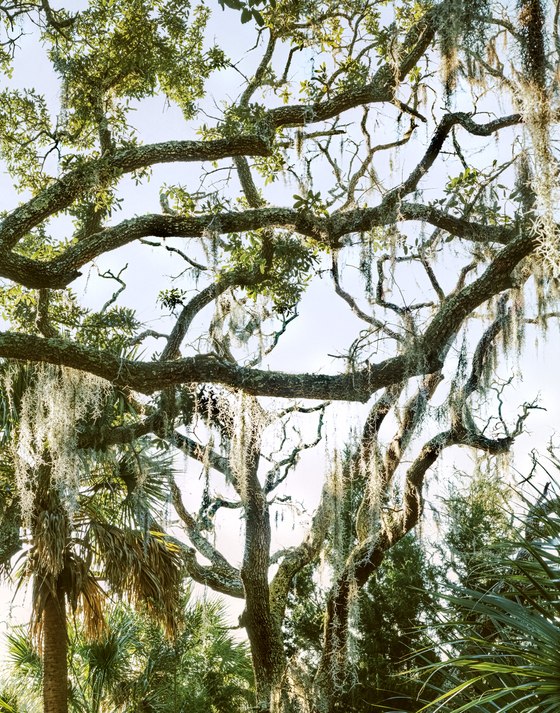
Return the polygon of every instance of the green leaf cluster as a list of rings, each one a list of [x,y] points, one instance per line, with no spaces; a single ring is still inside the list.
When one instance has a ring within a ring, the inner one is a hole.
[[[194,115],[197,100],[204,95],[204,82],[214,70],[225,65],[226,59],[222,50],[215,45],[207,49],[204,44],[204,31],[209,15],[209,9],[201,5],[193,9],[187,0],[135,0],[125,3],[108,0],[93,0],[87,9],[79,13],[66,36],[58,39],[50,51],[50,57],[63,82],[63,112],[60,130],[76,146],[91,147],[96,139],[100,123],[107,122],[107,128],[116,138],[125,139],[130,134],[126,116],[131,107],[130,101],[142,99],[160,91],[180,106],[187,119]]]
[[[238,105],[236,104],[226,108],[224,112],[224,119],[220,126],[220,132],[223,137],[228,138],[244,134],[253,134],[260,135],[266,138],[269,133],[266,120],[267,112],[265,105],[255,102],[244,105]]]
[[[293,195],[294,201],[293,206],[295,210],[302,211],[308,211],[316,214],[317,215],[328,215],[328,210],[322,199],[320,191],[315,192],[310,188],[304,196],[296,194]]]
[[[229,254],[228,264],[223,273],[225,277],[234,273],[249,296],[254,299],[261,295],[270,299],[276,312],[285,313],[294,309],[312,276],[314,268],[318,262],[317,250],[302,241],[287,234],[275,238],[272,245],[260,232],[252,232],[244,236],[232,234],[225,249]]]
[[[177,288],[170,288],[159,291],[158,300],[163,307],[172,311],[175,311],[178,306],[182,306],[186,297],[186,293],[184,290]]]
[[[0,158],[5,162],[10,174],[14,179],[16,188],[21,191],[26,189],[36,192],[48,185],[49,178],[44,172],[44,162],[48,152],[47,147],[55,148],[56,139],[45,97],[33,89],[18,90],[4,89],[0,94]]]
[[[267,4],[267,0],[250,0],[248,2],[244,2],[241,0],[219,0],[220,5],[224,10],[226,6],[232,9],[241,11],[241,23],[245,24],[253,20],[255,21],[257,25],[262,27],[265,23],[262,15],[258,8]],[[269,4],[273,9],[276,5],[276,0],[268,0]]]
[[[69,697],[69,707],[72,713],[98,713],[109,710],[119,713],[135,713],[140,710],[173,713],[189,710],[193,713],[236,713],[249,710],[252,696],[252,670],[246,644],[234,642],[224,623],[225,616],[223,606],[213,601],[195,602],[188,589],[182,600],[183,622],[180,632],[172,640],[166,637],[161,627],[140,611],[134,611],[122,602],[114,605],[109,609],[107,629],[92,641],[78,620],[68,632],[71,658]],[[22,713],[35,713],[39,704],[42,669],[41,659],[23,627],[14,631],[7,637],[9,679],[6,683],[4,695],[6,703]],[[9,711],[0,698],[0,711]]]
[[[422,684],[406,675],[419,661],[412,654],[427,645],[430,639],[425,627],[435,622],[438,600],[439,567],[432,564],[422,542],[413,534],[409,534],[392,548],[376,573],[368,582],[358,599],[357,606],[358,614],[354,625],[357,639],[354,644],[355,680],[348,688],[340,708],[365,713],[378,708],[403,711],[417,711],[417,698]]]
[[[494,560],[495,584],[490,587],[459,587],[453,594],[446,597],[450,607],[439,635],[448,651],[454,653],[436,666],[427,666],[423,671],[434,700],[422,710],[440,710],[442,706],[451,713],[489,713],[495,711],[514,713],[555,713],[560,697],[560,602],[559,595],[560,557],[557,546],[560,539],[560,500],[552,488],[547,495],[525,499],[526,513],[520,521],[516,537],[502,545],[501,560]],[[444,677],[441,685],[435,688],[430,682],[434,671]]]

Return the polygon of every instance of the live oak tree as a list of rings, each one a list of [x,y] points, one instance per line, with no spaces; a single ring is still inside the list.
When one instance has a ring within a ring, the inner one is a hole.
[[[0,117],[0,148],[8,177],[21,196],[6,207],[0,227],[0,270],[5,331],[0,334],[0,358],[57,366],[62,379],[76,369],[119,390],[128,407],[82,426],[70,445],[77,451],[133,442],[146,434],[202,463],[205,479],[200,507],[186,502],[177,482],[169,481],[170,495],[188,541],[183,552],[191,578],[246,603],[241,620],[251,644],[258,710],[337,710],[347,679],[354,599],[389,549],[419,523],[425,480],[445,449],[455,445],[498,456],[509,451],[533,403],[508,416],[495,367],[505,352],[520,350],[528,321],[543,329],[556,315],[558,256],[555,204],[559,177],[553,139],[558,97],[558,5],[539,0],[399,2],[277,0],[269,3],[232,3],[239,15],[179,0],[93,0],[77,8],[16,0],[0,7],[4,22],[3,65],[18,83],[5,82]],[[346,461],[336,452],[323,468],[324,488],[307,536],[296,546],[271,552],[273,520],[289,502],[289,484],[302,452],[333,432],[328,421],[335,401],[368,404],[353,453]],[[328,535],[340,540],[340,557],[330,566],[321,659],[312,682],[297,654],[288,661],[281,632],[287,597],[297,572],[320,558]],[[287,358],[281,350],[298,324],[322,322],[330,332],[332,302],[308,305],[304,294],[311,283],[345,304],[352,336],[325,373],[323,361],[301,374],[296,360],[308,347],[300,333]],[[242,565],[231,564],[211,536],[217,522],[233,510],[243,525]],[[160,329],[127,302],[127,282],[142,273],[142,297],[170,314]],[[53,67],[48,88],[25,86],[18,68],[33,51]],[[145,117],[157,95],[166,98],[173,121],[157,121],[161,142],[147,143]],[[241,65],[224,46],[244,19],[250,51]],[[350,519],[339,517],[349,491],[356,494]],[[99,298],[109,279],[116,289]]]

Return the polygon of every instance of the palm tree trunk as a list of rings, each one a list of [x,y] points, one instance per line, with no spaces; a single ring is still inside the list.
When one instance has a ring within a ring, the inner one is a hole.
[[[43,625],[42,629],[43,643],[42,649],[43,669],[43,691],[44,713],[68,713],[68,672],[67,649],[67,627],[65,598],[63,588],[58,580],[47,594],[43,612]]]
[[[61,503],[59,489],[52,484],[52,465],[48,450],[45,450],[44,459],[37,471],[33,519],[31,529],[33,541],[38,555],[37,569],[34,573],[34,614],[40,621],[40,627],[33,627],[41,633],[43,674],[43,697],[44,713],[68,713],[68,682],[66,598],[62,575],[64,568],[64,554],[70,533],[67,514]]]

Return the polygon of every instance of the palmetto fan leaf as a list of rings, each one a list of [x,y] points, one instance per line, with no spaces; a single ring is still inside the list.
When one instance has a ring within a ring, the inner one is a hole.
[[[17,704],[10,702],[9,697],[3,696],[5,695],[0,695],[0,713],[18,713]]]
[[[439,695],[422,710],[462,713],[466,711],[512,713],[554,713],[558,711],[560,696],[560,499],[552,495],[528,507],[523,536],[509,547],[509,556],[503,559],[503,579],[489,591],[483,592],[466,589],[446,598],[455,610],[463,613],[463,617],[449,622],[440,631],[444,646],[458,653],[441,663],[427,666],[425,672],[444,674],[444,685],[439,687]],[[428,679],[427,687],[435,690]]]
[[[254,699],[252,683],[252,667],[246,643],[233,641],[229,630],[224,623],[224,606],[220,601],[192,601],[189,588],[182,599],[182,625],[173,640],[166,639],[160,627],[144,618],[142,654],[144,661],[128,688],[120,689],[120,699],[128,711],[147,710],[159,713],[177,713],[182,710],[191,713],[238,713],[251,710]]]
[[[164,506],[159,502],[169,471],[163,460],[152,456],[148,440],[131,446],[111,446],[95,451],[90,428],[102,432],[105,426],[121,425],[126,416],[115,408],[115,393],[109,384],[63,368],[32,365],[28,367],[8,367],[4,390],[0,389],[0,404],[4,418],[0,452],[7,462],[0,469],[0,504],[9,506],[12,486],[15,504],[11,518],[0,515],[0,554],[5,565],[22,543],[12,535],[23,526],[29,546],[25,553],[26,565],[21,571],[33,579],[33,613],[30,631],[39,645],[43,662],[43,694],[45,710],[66,711],[67,647],[68,606],[82,616],[86,633],[95,638],[106,632],[103,611],[108,588],[144,604],[173,631],[183,568],[180,553],[159,534],[148,531]]]
[[[41,658],[33,646],[30,638],[23,627],[16,627],[5,637],[6,645],[6,662],[11,675],[4,677],[5,684],[3,693],[0,697],[0,713],[26,713],[30,711],[40,710],[40,698],[42,674],[42,667]]]
[[[81,663],[81,670],[74,672],[74,676],[84,685],[87,692],[88,713],[97,713],[108,708],[102,707],[102,700],[110,693],[123,688],[133,674],[135,659],[142,654],[142,646],[139,636],[139,628],[137,619],[130,610],[118,605],[110,610],[106,629],[103,635],[93,640],[81,630],[74,631],[74,641],[76,652],[75,659]]]
[[[234,641],[225,623],[223,604],[215,601],[193,601],[188,585],[181,597],[181,626],[173,640],[166,637],[161,626],[148,617],[121,602],[109,604],[107,616],[107,627],[99,638],[92,640],[86,635],[78,618],[69,629],[69,643],[71,654],[69,706],[72,713],[135,713],[146,711],[153,713],[178,713],[183,710],[192,713],[238,713],[251,710],[252,692],[252,668],[246,644]],[[12,709],[2,707],[0,693],[0,713],[35,713],[40,710],[41,660],[34,648],[25,628],[12,633],[15,644],[10,643],[10,651],[14,649],[7,662],[5,694],[7,704],[19,706]]]
[[[150,438],[140,439],[134,446],[122,446],[116,451],[104,454],[97,452],[88,455],[84,460],[84,469],[87,473],[87,482],[81,494],[81,506],[89,518],[96,519],[104,518],[125,527],[136,526],[140,523],[148,527],[152,520],[161,520],[165,518],[165,511],[169,497],[169,479],[173,471],[173,466],[170,455],[153,450]]]

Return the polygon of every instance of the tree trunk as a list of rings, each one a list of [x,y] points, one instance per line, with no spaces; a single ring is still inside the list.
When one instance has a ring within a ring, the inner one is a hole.
[[[69,523],[67,514],[61,503],[59,489],[52,484],[52,465],[48,451],[45,451],[43,464],[38,468],[32,527],[32,535],[37,556],[34,587],[35,587],[36,605],[42,606],[42,610],[36,609],[34,614],[40,621],[42,648],[44,713],[68,713],[68,691],[67,628],[66,603],[64,580],[65,551],[69,537]]]
[[[386,552],[396,541],[390,538],[387,532],[382,531],[376,540],[355,547],[348,558],[347,564],[332,588],[327,599],[323,648],[321,659],[314,683],[315,710],[319,713],[337,713],[340,709],[340,693],[344,690],[349,674],[348,650],[349,620],[351,597],[361,589],[383,560]]]
[[[68,713],[68,673],[67,650],[67,626],[64,590],[58,581],[53,586],[53,590],[47,593],[43,613],[42,630],[43,644],[42,649],[43,671],[43,691],[44,713]]]
[[[241,576],[245,591],[246,606],[243,619],[250,643],[255,679],[258,712],[267,713],[277,707],[272,704],[273,690],[278,689],[285,670],[285,655],[280,623],[276,621],[271,610],[268,577],[270,538],[270,526],[268,508],[265,496],[260,489],[252,488],[249,494],[246,510],[247,519],[245,556],[241,572]]]
[[[272,611],[268,578],[270,561],[271,528],[267,494],[257,478],[260,453],[260,432],[248,419],[242,444],[243,454],[243,469],[239,475],[238,490],[243,500],[246,522],[244,556],[240,574],[244,588],[246,604],[242,622],[246,628],[250,644],[255,679],[256,699],[256,708],[259,713],[278,713],[281,709],[275,692],[281,691],[281,684],[286,668],[286,662],[281,625]]]
[[[259,612],[246,613],[246,627],[250,643],[255,680],[256,698],[256,708],[259,713],[283,713],[284,709],[283,700],[283,679],[285,671],[285,656],[281,632],[264,608]]]

